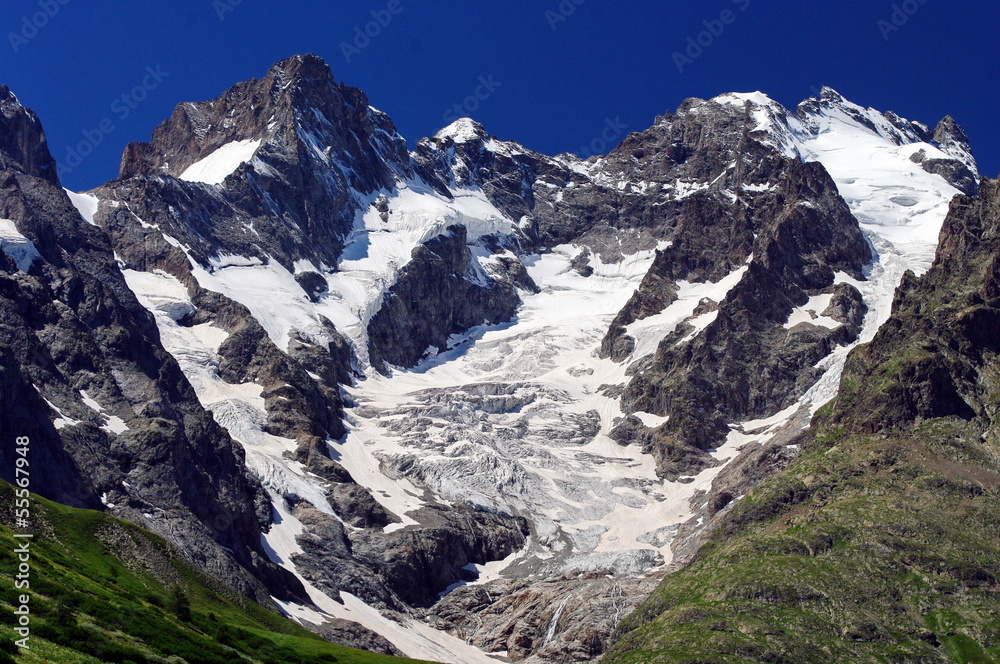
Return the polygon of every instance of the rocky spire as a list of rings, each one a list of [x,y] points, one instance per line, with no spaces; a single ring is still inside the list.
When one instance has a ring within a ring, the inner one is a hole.
[[[54,185],[59,185],[56,164],[49,151],[41,123],[35,113],[24,107],[6,85],[0,85],[0,169],[21,171],[30,175],[44,179]]]

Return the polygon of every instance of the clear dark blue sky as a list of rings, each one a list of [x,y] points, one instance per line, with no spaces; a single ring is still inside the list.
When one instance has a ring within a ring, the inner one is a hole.
[[[986,0],[843,0],[809,3],[787,0],[640,0],[625,3],[606,0],[561,0],[533,0],[471,2],[456,0],[366,0],[355,2],[235,0],[182,0],[141,2],[118,0],[3,0],[0,10],[0,79],[41,116],[56,160],[66,163],[69,147],[84,141],[99,143],[63,180],[72,189],[86,189],[113,178],[125,143],[146,138],[180,101],[212,99],[236,81],[263,75],[271,63],[297,53],[313,52],[327,59],[337,79],[366,90],[373,105],[389,113],[410,143],[446,125],[445,114],[477,91],[481,77],[494,82],[469,113],[497,135],[549,154],[578,150],[600,136],[610,118],[639,131],[689,96],[710,97],[723,92],[761,90],[791,107],[827,84],[857,102],[931,124],[950,113],[966,128],[985,175],[1000,173],[1000,90],[997,67],[1000,8]],[[376,11],[392,19],[365,48],[347,58],[342,48]],[[700,35],[708,46],[680,71],[674,58],[706,29],[705,21],[721,35]],[[119,98],[145,82],[149,86],[124,103]],[[147,66],[169,74],[158,83],[147,74]]]

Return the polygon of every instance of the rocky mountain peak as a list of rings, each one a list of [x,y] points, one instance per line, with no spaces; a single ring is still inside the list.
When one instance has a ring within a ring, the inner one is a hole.
[[[34,112],[24,107],[10,89],[5,85],[0,85],[0,170],[17,170],[43,179],[54,185],[59,185],[56,164],[49,151],[41,123]]]
[[[357,211],[369,207],[368,196],[413,175],[406,144],[387,115],[371,107],[363,91],[337,82],[325,62],[312,54],[291,57],[272,66],[263,77],[238,83],[213,100],[178,104],[171,116],[154,130],[149,142],[128,144],[123,157],[119,179],[105,187],[98,197],[130,201],[133,211],[149,223],[163,224],[197,262],[208,267],[212,257],[221,254],[237,255],[267,263],[274,259],[290,271],[298,260],[311,261],[315,267],[335,265],[354,224]]]
[[[240,164],[258,157],[280,171],[283,164],[312,162],[310,167],[322,170],[339,162],[350,175],[350,186],[366,193],[390,184],[392,171],[404,171],[409,167],[405,143],[387,115],[369,106],[367,96],[359,89],[337,83],[327,64],[319,57],[309,54],[291,57],[272,66],[263,78],[249,80],[233,86],[214,101],[180,103],[169,119],[157,127],[148,143],[132,143],[126,148],[119,177],[125,179],[138,175],[161,174],[218,185],[229,173],[220,173],[210,180],[200,176],[192,166],[204,166],[209,158],[213,171],[223,167],[234,173]]]
[[[464,143],[479,140],[484,140],[489,139],[490,135],[482,124],[470,118],[466,117],[458,120],[437,132],[433,138],[440,141],[451,141],[455,143]]]
[[[306,81],[317,81],[328,84],[335,84],[333,74],[326,62],[322,58],[310,53],[290,57],[276,63],[271,67],[268,76],[278,76],[289,82]]]
[[[733,92],[722,94],[710,100],[718,104],[724,104],[742,106],[749,104],[756,106],[767,106],[780,107],[780,104],[772,99],[765,93],[758,91],[747,93],[739,93]]]
[[[962,162],[974,173],[978,174],[978,165],[972,153],[971,145],[968,136],[962,128],[949,114],[943,118],[934,129],[932,139],[948,155]]]

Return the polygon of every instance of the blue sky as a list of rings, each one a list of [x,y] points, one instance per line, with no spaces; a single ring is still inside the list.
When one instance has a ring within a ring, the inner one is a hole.
[[[359,2],[232,0],[179,0],[141,3],[116,0],[4,0],[0,9],[0,79],[42,117],[53,154],[65,167],[72,147],[86,141],[91,149],[62,171],[65,185],[79,191],[114,178],[123,147],[129,141],[144,140],[180,101],[212,99],[235,82],[262,75],[271,63],[297,53],[313,52],[326,59],[338,80],[364,89],[373,105],[389,113],[410,143],[446,125],[457,105],[495,134],[548,154],[586,149],[612,125],[635,132],[651,125],[656,115],[674,110],[685,97],[711,97],[723,92],[762,90],[789,107],[828,84],[855,102],[932,124],[948,113],[967,129],[984,174],[995,176],[1000,172],[1000,90],[995,72],[1000,11],[994,2],[959,0],[844,0],[810,3],[775,0],[638,1],[625,3],[606,0],[508,0],[476,3],[447,0],[366,0]],[[381,18],[383,25],[367,26],[377,36],[345,48],[369,22]]]

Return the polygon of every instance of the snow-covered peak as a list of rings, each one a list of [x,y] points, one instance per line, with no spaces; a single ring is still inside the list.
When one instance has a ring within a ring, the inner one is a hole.
[[[733,92],[720,95],[710,100],[719,104],[726,104],[743,106],[748,102],[758,106],[779,106],[779,104],[767,95],[759,91],[748,93],[739,93]]]
[[[450,139],[456,143],[463,143],[472,141],[477,139],[484,140],[489,138],[489,134],[483,125],[470,118],[466,117],[458,120],[437,132],[434,136],[435,139]]]
[[[897,145],[902,145],[929,140],[926,126],[919,123],[911,122],[893,113],[883,113],[873,108],[865,108],[849,100],[832,88],[823,87],[819,99],[811,98],[801,103],[797,109],[798,118],[807,126],[812,133],[846,129],[850,131],[860,130],[869,132]]]

